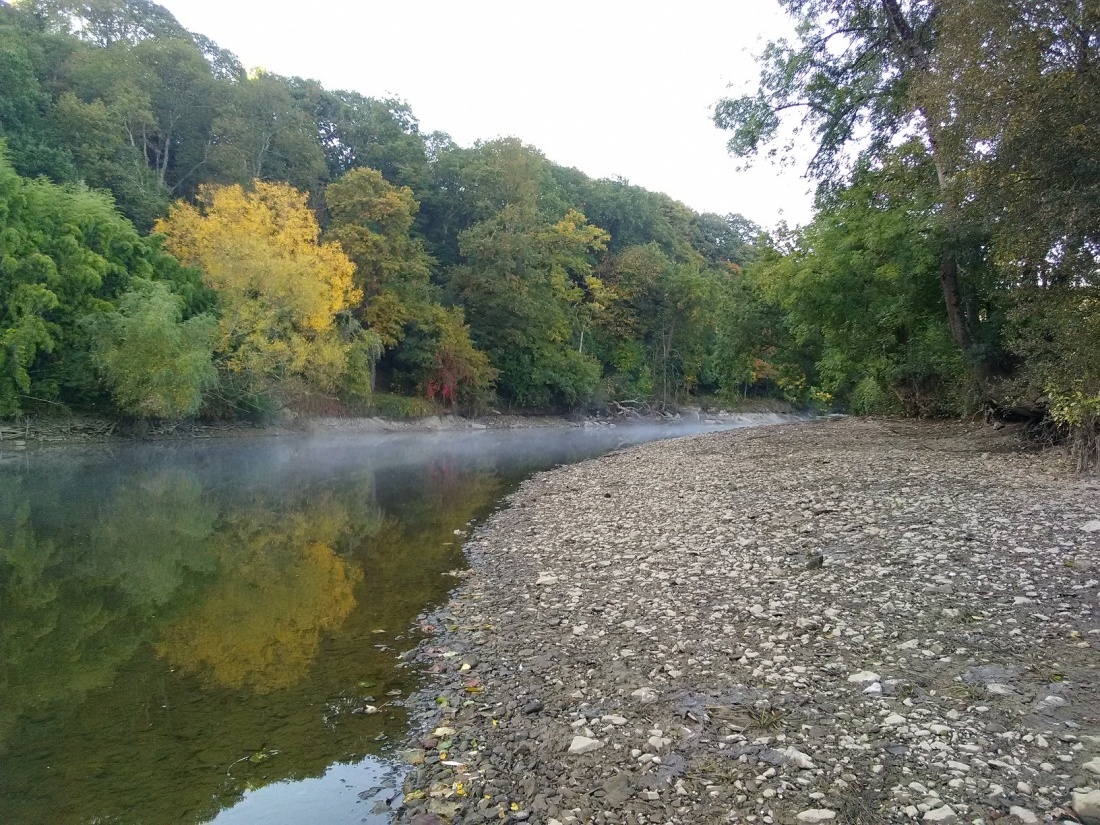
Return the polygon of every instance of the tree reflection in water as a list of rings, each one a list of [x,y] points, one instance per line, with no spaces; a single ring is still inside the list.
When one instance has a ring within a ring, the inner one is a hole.
[[[551,434],[458,435],[334,441],[304,439],[133,446],[54,455],[0,467],[0,711],[0,823],[203,823],[240,800],[245,792],[285,780],[321,777],[331,765],[357,763],[402,736],[407,718],[389,693],[408,694],[418,675],[396,667],[396,654],[417,642],[409,630],[418,612],[443,599],[455,580],[444,573],[465,565],[456,529],[485,514],[519,478],[535,470],[605,451],[623,441],[622,434],[566,430]],[[383,708],[377,715],[353,714],[348,711],[367,702]]]

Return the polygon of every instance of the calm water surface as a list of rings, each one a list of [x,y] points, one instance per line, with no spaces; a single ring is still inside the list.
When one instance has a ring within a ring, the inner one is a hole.
[[[717,427],[669,425],[658,427],[532,430],[333,438],[251,439],[98,448],[60,453],[0,457],[0,823],[344,823],[385,823],[402,777],[384,755],[404,732],[408,717],[396,702],[416,686],[417,673],[395,667],[396,654],[419,641],[409,628],[420,610],[443,599],[456,582],[448,573],[464,566],[459,532],[486,516],[520,480],[538,470],[591,457],[625,445]]]

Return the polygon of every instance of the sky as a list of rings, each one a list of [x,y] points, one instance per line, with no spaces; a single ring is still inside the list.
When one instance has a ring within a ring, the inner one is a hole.
[[[648,189],[664,192],[700,212],[740,213],[769,229],[782,220],[795,226],[811,217],[812,186],[803,176],[804,158],[784,168],[762,159],[746,172],[724,149],[728,136],[711,123],[711,108],[718,99],[751,89],[758,72],[754,60],[768,40],[789,34],[792,27],[775,0],[681,0],[677,3],[598,0],[572,4],[509,0],[366,0],[159,0],[186,28],[206,35],[236,54],[247,67],[317,79],[328,88],[353,90],[368,96],[394,96],[408,101],[424,132],[443,131],[464,147],[477,140],[512,135],[541,150],[552,162],[578,168],[592,177],[620,177]]]

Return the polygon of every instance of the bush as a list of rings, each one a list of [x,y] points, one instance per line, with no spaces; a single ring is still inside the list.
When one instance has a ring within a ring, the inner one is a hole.
[[[117,310],[96,318],[97,333],[93,361],[110,389],[113,400],[124,413],[140,418],[178,419],[197,413],[203,399],[203,392],[216,382],[216,374],[212,359],[212,342],[216,321],[211,315],[201,315],[182,321],[183,300],[162,283],[148,283],[122,296]]]

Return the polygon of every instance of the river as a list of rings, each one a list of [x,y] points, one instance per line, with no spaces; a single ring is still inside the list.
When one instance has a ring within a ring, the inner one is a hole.
[[[282,437],[122,445],[0,456],[0,821],[9,825],[48,823],[385,823],[389,818],[388,801],[399,795],[401,772],[386,754],[408,725],[400,700],[418,685],[419,673],[397,666],[397,653],[417,645],[416,616],[446,597],[464,563],[462,537],[529,474],[645,441],[777,419],[745,417],[722,425],[683,424],[343,437]]]

